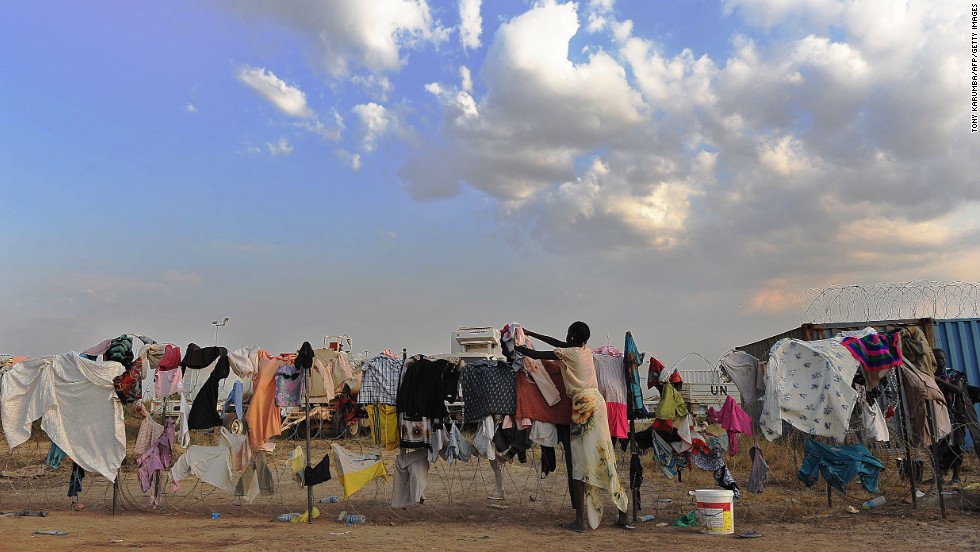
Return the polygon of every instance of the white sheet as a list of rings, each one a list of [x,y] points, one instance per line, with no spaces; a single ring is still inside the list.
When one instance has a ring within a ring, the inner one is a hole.
[[[76,352],[66,355],[48,356],[19,363],[4,374],[0,396],[0,414],[8,446],[12,449],[30,439],[32,421],[41,418],[41,427],[53,442],[86,471],[100,474],[113,482],[126,453],[126,440],[122,405],[116,396],[112,379],[124,372],[121,363],[92,361],[80,357]]]

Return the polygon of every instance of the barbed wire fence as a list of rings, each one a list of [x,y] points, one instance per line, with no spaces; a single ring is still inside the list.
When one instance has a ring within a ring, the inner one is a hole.
[[[980,316],[980,282],[938,281],[919,281],[841,285],[835,284],[818,289],[813,288],[803,291],[800,298],[803,309],[802,321],[808,323],[837,323],[882,320],[892,320],[928,317],[943,319],[971,318]]]

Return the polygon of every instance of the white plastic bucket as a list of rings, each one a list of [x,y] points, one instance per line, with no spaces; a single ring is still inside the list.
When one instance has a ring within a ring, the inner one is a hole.
[[[696,503],[696,518],[703,534],[728,535],[734,534],[734,511],[733,506],[734,492],[727,490],[703,489],[694,491]]]

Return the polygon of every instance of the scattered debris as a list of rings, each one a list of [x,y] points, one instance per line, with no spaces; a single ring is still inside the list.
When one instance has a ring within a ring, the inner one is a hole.
[[[39,530],[33,532],[33,535],[43,535],[64,536],[69,534],[65,531],[56,530]]]

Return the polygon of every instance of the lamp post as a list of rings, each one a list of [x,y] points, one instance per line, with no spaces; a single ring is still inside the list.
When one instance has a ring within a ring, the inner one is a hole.
[[[230,319],[226,317],[220,322],[216,320],[211,323],[215,328],[215,346],[219,345],[218,344],[218,338],[219,328],[224,327],[228,323]]]

